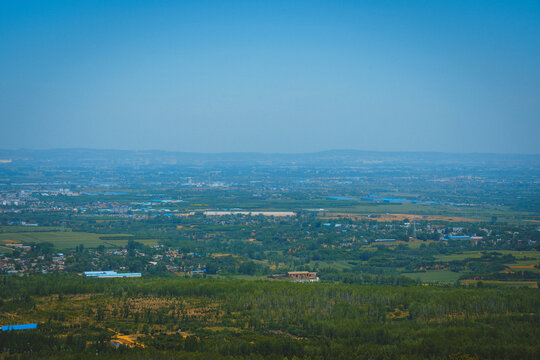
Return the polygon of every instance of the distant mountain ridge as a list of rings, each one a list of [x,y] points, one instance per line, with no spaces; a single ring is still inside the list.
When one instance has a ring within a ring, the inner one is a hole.
[[[416,165],[465,164],[530,167],[540,167],[540,155],[530,154],[493,154],[471,153],[415,152],[387,152],[352,150],[331,150],[309,153],[267,153],[245,152],[206,153],[184,152],[176,152],[157,150],[122,150],[76,149],[59,149],[37,150],[24,149],[14,150],[0,150],[0,160],[11,160],[12,164],[33,163],[66,165],[66,166],[101,163],[120,166],[169,165],[185,165],[208,166],[244,165],[297,166],[357,166],[383,164],[407,164]]]

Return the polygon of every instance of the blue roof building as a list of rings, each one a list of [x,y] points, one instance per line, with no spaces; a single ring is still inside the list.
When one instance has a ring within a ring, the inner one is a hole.
[[[471,240],[471,237],[469,236],[448,236],[448,238],[442,239],[446,241],[451,240]]]
[[[378,239],[374,240],[374,242],[394,242],[397,240],[395,239]]]
[[[115,271],[88,271],[83,273],[86,277],[103,278],[119,278],[136,277],[140,277],[143,275],[140,273],[118,273]]]
[[[38,325],[37,323],[32,323],[30,324],[25,324],[13,325],[9,325],[1,326],[1,330],[4,331],[21,330],[36,329]]]

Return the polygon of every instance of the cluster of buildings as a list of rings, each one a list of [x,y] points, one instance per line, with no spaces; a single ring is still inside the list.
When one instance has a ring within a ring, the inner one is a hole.
[[[14,192],[4,191],[0,193],[0,206],[11,207],[17,207],[26,205],[27,202],[32,199],[30,192],[26,191],[18,191]]]
[[[86,277],[97,278],[129,278],[140,277],[143,275],[140,273],[118,273],[115,271],[87,271],[83,273]]]
[[[302,271],[290,271],[285,274],[277,274],[269,275],[268,278],[273,279],[287,279],[292,280],[296,282],[316,282],[320,280],[316,272]]]
[[[443,241],[456,240],[474,240],[476,241],[481,240],[484,238],[480,236],[472,236],[458,235],[454,235],[452,236],[448,236],[445,238],[443,238]]]
[[[58,271],[64,271],[65,267],[65,256],[63,253],[59,253],[52,256],[47,256],[42,255],[34,256],[29,256],[28,251],[31,251],[31,246],[14,243],[1,244],[3,246],[14,249],[12,254],[4,254],[0,253],[0,273],[14,274],[25,273],[44,273]]]
[[[374,242],[377,243],[383,243],[392,242],[396,242],[397,240],[392,238],[388,238],[386,239],[375,239]]]

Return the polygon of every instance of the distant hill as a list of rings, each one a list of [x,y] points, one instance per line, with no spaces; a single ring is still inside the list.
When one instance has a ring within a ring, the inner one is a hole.
[[[11,163],[4,162],[4,164],[27,165],[36,164],[54,166],[96,166],[101,164],[111,166],[167,166],[172,165],[195,166],[310,166],[325,167],[344,167],[387,165],[395,164],[417,166],[463,165],[484,166],[540,168],[540,155],[512,154],[486,154],[472,153],[468,154],[427,152],[383,152],[352,150],[333,150],[311,153],[288,154],[280,153],[271,154],[265,153],[202,153],[172,152],[155,150],[143,151],[117,150],[82,149],[64,149],[32,150],[22,149],[20,150],[0,150],[0,160],[11,160]]]

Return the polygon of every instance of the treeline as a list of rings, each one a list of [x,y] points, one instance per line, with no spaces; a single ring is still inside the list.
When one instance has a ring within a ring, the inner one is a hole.
[[[371,285],[361,286],[331,283],[294,283],[279,281],[247,281],[216,279],[190,279],[175,277],[166,278],[156,277],[137,279],[96,279],[64,274],[24,276],[0,276],[0,298],[4,301],[15,298],[25,298],[37,296],[80,294],[104,294],[114,296],[200,297],[223,300],[235,304],[257,301],[266,303],[270,298],[277,302],[290,302],[293,298],[297,304],[313,304],[331,298],[333,303],[344,298],[349,304],[370,305],[379,304],[392,307],[407,304],[422,304],[422,309],[437,303],[441,305],[425,312],[435,316],[442,316],[455,313],[474,315],[478,313],[487,314],[514,312],[523,313],[535,313],[540,307],[540,298],[536,289],[507,289],[501,288],[483,289],[437,286],[439,287],[400,286],[396,287]]]

